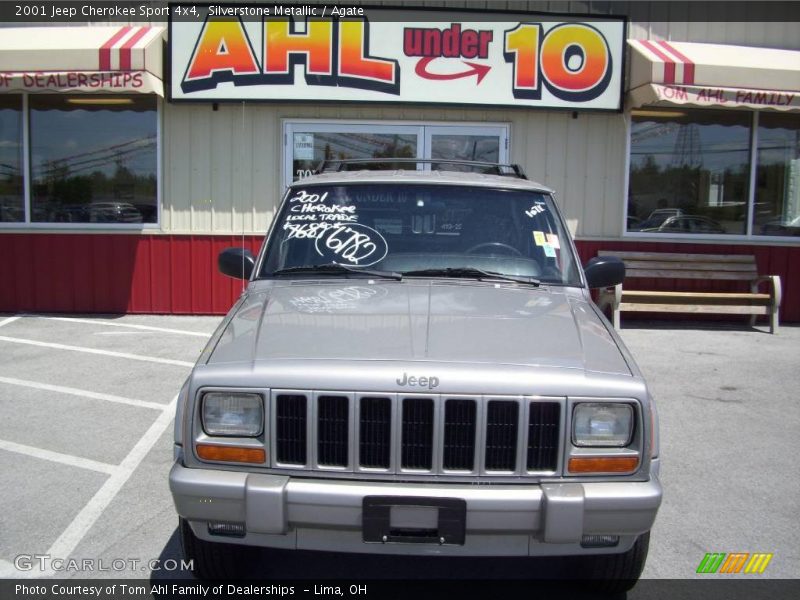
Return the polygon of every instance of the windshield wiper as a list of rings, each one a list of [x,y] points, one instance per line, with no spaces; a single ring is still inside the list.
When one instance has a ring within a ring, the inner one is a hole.
[[[298,266],[279,269],[270,274],[272,276],[279,276],[291,274],[300,274],[304,273],[313,274],[347,274],[354,273],[373,277],[400,280],[402,279],[403,275],[397,272],[368,269],[347,265],[335,263],[328,263],[316,265]]]
[[[475,278],[479,280],[496,279],[532,285],[537,288],[540,284],[540,281],[532,277],[511,275],[481,269],[473,267],[449,267],[445,268],[433,268],[420,270],[408,271],[401,273],[407,276],[428,276],[459,277]]]

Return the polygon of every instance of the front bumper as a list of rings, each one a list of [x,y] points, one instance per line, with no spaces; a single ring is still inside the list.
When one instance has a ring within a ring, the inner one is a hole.
[[[662,496],[661,486],[654,474],[648,482],[548,483],[525,485],[473,485],[467,484],[374,482],[296,478],[280,475],[186,468],[179,461],[174,464],[169,477],[170,487],[178,514],[189,522],[196,536],[205,540],[278,548],[392,554],[429,554],[475,556],[548,556],[626,551],[637,537],[652,527]],[[383,496],[462,499],[466,504],[465,541],[463,545],[394,543],[365,543],[362,538],[362,504],[365,496]],[[240,538],[216,537],[208,533],[207,522],[244,523],[247,535]],[[611,548],[582,548],[581,537],[590,534],[619,535],[619,544]]]

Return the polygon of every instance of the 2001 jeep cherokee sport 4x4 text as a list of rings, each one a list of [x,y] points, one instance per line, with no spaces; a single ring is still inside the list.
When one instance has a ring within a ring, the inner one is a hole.
[[[180,393],[175,429],[176,459],[169,478],[184,547],[198,577],[231,577],[246,546],[365,553],[482,556],[580,556],[588,577],[605,577],[627,588],[639,578],[661,496],[656,415],[647,385],[625,346],[591,301],[590,288],[616,285],[624,276],[624,265],[616,259],[592,259],[583,270],[549,189],[525,179],[517,167],[513,177],[501,176],[504,165],[481,166],[482,173],[411,170],[354,170],[343,162],[338,169],[291,184],[257,259],[244,249],[228,249],[218,257],[222,273],[250,280],[246,290],[213,335]]]

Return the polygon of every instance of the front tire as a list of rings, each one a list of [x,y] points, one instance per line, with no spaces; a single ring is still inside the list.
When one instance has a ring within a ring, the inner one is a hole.
[[[205,541],[195,536],[186,519],[179,518],[179,529],[184,558],[188,561],[192,561],[192,571],[195,577],[201,580],[219,580],[240,579],[245,577],[254,554],[252,549],[239,545]]]
[[[606,554],[583,557],[582,573],[592,589],[609,593],[619,593],[626,592],[635,586],[643,570],[648,553],[650,533],[649,531],[638,537],[633,546],[626,552],[618,554]]]

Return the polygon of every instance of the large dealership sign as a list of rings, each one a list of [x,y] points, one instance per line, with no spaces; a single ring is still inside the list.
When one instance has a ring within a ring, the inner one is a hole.
[[[481,12],[460,13],[424,10],[338,9],[323,6],[239,5],[192,6],[192,16],[175,6],[170,24],[171,100],[230,100],[400,102],[620,110],[626,21],[620,19]]]

